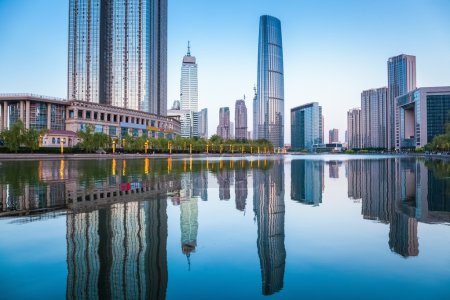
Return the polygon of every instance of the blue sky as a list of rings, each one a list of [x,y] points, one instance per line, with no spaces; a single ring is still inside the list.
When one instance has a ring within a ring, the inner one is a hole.
[[[328,129],[339,128],[342,140],[346,126],[346,110],[360,106],[360,94],[363,90],[387,85],[386,64],[388,57],[403,53],[417,56],[417,76],[418,86],[433,86],[450,85],[450,0],[343,0],[339,1],[329,0],[312,1],[296,0],[189,0],[169,0],[168,71],[168,83],[169,105],[178,98],[181,61],[186,51],[187,41],[191,40],[192,54],[196,56],[199,67],[199,107],[209,107],[209,133],[214,134],[218,121],[218,111],[221,106],[230,106],[233,118],[235,101],[247,94],[249,114],[251,110],[251,100],[256,79],[258,29],[259,15],[270,14],[279,18],[282,23],[285,71],[285,141],[290,142],[290,108],[313,101],[319,102],[323,107],[325,119],[326,138]],[[68,0],[0,0],[0,92],[29,92],[52,96],[66,97]],[[249,128],[252,123],[249,115]]]

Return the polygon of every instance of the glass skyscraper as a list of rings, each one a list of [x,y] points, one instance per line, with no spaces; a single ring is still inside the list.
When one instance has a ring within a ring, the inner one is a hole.
[[[144,111],[161,115],[167,115],[167,0],[138,0],[128,1],[112,0],[108,1],[92,0],[69,0],[69,34],[68,57],[68,99],[85,101]]]
[[[395,102],[395,98],[406,94],[416,88],[416,57],[414,56],[401,54],[401,55],[389,58],[387,63],[388,71],[388,94],[387,117],[387,139],[386,143],[388,149],[396,148],[400,148],[399,110],[398,110]]]
[[[190,121],[191,133],[190,137],[196,137],[199,135],[198,132],[198,70],[196,62],[196,56],[191,56],[190,49],[190,44],[188,44],[188,52],[184,57],[182,63],[181,72],[180,91],[180,95],[181,109],[185,110],[190,112]]]
[[[247,138],[247,108],[245,102],[245,100],[237,100],[235,104],[235,139],[244,140],[248,139]]]
[[[321,128],[322,120],[322,111],[321,106],[319,106],[317,102],[307,104],[291,109],[291,147],[294,149],[307,149],[311,150],[315,144],[323,144]]]
[[[284,147],[284,81],[283,58],[282,41],[281,24],[280,20],[271,16],[265,15],[260,17],[258,55],[258,74],[257,83],[256,120],[254,124],[255,139],[266,139],[272,142],[274,147]]]

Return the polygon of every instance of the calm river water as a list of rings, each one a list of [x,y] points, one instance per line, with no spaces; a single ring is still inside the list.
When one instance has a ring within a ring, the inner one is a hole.
[[[0,162],[0,299],[253,299],[257,298],[274,299],[450,299],[450,162],[410,158],[331,155],[327,156],[288,156],[283,159],[268,158],[156,159],[125,160]]]

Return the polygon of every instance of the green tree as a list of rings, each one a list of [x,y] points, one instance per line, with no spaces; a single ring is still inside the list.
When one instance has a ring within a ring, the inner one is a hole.
[[[30,149],[32,153],[37,150],[39,149],[39,142],[40,136],[42,136],[49,131],[47,129],[43,129],[39,131],[33,128],[31,128],[26,130],[23,136],[23,143],[26,147]]]
[[[25,127],[22,121],[20,120],[19,120],[13,124],[10,129],[5,129],[7,130],[2,131],[1,136],[5,143],[5,145],[9,151],[17,153],[17,152],[21,145],[24,141]]]
[[[77,132],[77,136],[81,139],[80,146],[80,148],[84,150],[89,153],[93,152],[96,147],[94,139],[94,127],[91,125],[87,125],[85,129]]]

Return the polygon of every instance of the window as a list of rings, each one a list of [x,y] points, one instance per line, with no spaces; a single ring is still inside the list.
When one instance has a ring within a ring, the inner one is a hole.
[[[69,110],[69,118],[72,119],[74,118],[74,111],[73,110]]]
[[[86,119],[91,119],[91,111],[86,111]]]
[[[78,118],[81,119],[83,118],[83,110],[78,110]]]

